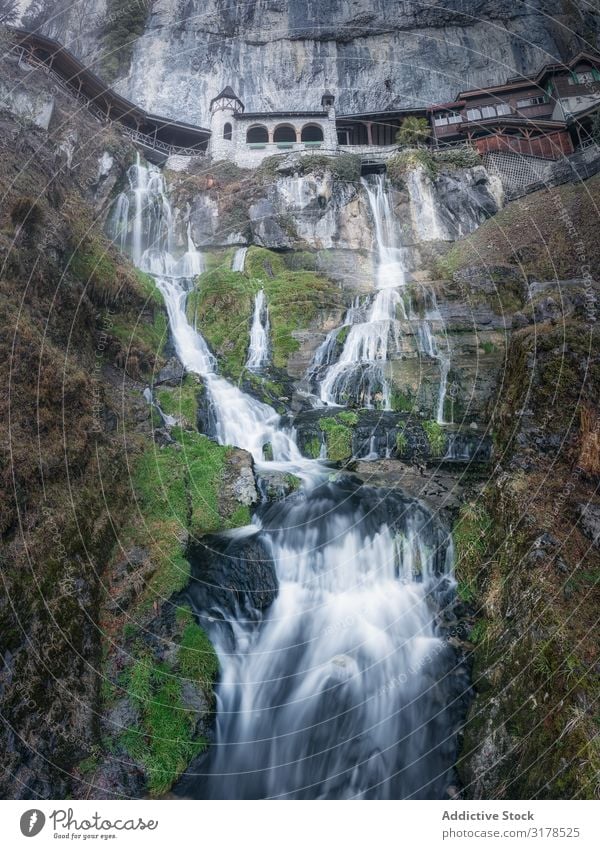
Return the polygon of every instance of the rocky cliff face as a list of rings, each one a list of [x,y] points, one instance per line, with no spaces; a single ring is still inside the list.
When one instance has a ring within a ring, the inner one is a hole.
[[[143,5],[144,15],[130,11],[136,4],[102,0],[83,0],[79,3],[42,3],[42,13],[29,19],[57,37],[89,62],[120,76],[118,87],[123,94],[152,111],[207,125],[209,101],[226,85],[232,85],[245,102],[248,110],[319,109],[321,91],[329,87],[336,95],[338,111],[345,114],[449,101],[461,88],[496,83],[511,75],[533,73],[542,63],[567,57],[594,31],[593,12],[578,12],[576,5],[558,0],[537,0],[527,3],[491,0],[447,0],[434,4],[372,0],[255,0],[236,4],[225,0],[157,0]],[[130,71],[114,58],[124,50],[131,59]],[[30,5],[39,10],[37,0]]]

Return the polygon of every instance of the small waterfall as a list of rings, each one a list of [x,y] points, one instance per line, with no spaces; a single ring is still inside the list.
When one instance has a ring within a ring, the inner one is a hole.
[[[447,352],[441,351],[432,332],[430,324],[428,320],[418,320],[417,331],[417,341],[420,352],[438,361],[440,370],[440,382],[436,412],[436,420],[438,424],[445,424],[444,413],[445,400],[447,392],[447,380],[451,365],[450,358]]]
[[[245,266],[246,256],[248,251],[248,247],[239,247],[235,252],[232,263],[231,270],[237,272],[244,272]]]
[[[189,600],[215,645],[220,661],[215,740],[204,759],[193,764],[176,789],[182,796],[224,798],[442,798],[451,782],[464,681],[456,667],[456,654],[437,622],[437,613],[454,598],[452,537],[419,502],[356,483],[350,477],[328,482],[330,469],[319,461],[304,460],[275,410],[249,396],[216,373],[216,362],[203,337],[187,322],[185,299],[203,262],[188,231],[187,251],[177,260],[174,255],[173,217],[161,173],[138,162],[132,173],[128,248],[140,267],[153,273],[165,301],[176,351],[185,368],[202,376],[212,411],[213,434],[220,443],[248,449],[260,470],[274,469],[303,476],[303,489],[285,500],[260,506],[251,526],[220,541],[228,545],[213,581],[206,581],[203,561],[187,589]],[[368,305],[354,304],[348,314],[348,336],[344,345],[360,364],[379,368],[385,361],[400,307],[399,293],[385,286]],[[257,569],[271,569],[279,588],[268,610],[262,610],[235,589],[237,564],[244,562],[244,580],[252,581]],[[204,557],[215,549],[209,541],[198,543]],[[274,462],[264,462],[265,443],[270,443]]]
[[[445,240],[450,238],[440,216],[432,182],[422,168],[416,168],[409,171],[406,177],[407,186],[410,196],[414,227],[419,241],[428,241]]]
[[[250,341],[247,361],[245,366],[252,371],[257,371],[264,367],[268,364],[269,356],[269,334],[270,330],[268,312],[264,291],[262,289],[255,295],[255,303],[250,335]]]
[[[127,194],[123,192],[117,197],[112,211],[108,221],[108,234],[112,241],[115,242],[121,251],[125,252],[127,243],[128,233],[129,201]]]
[[[367,408],[377,407],[389,410],[391,406],[391,387],[387,379],[385,366],[388,360],[388,354],[397,350],[399,343],[398,317],[406,318],[403,302],[398,289],[405,284],[405,254],[399,243],[396,221],[392,209],[385,175],[376,175],[371,181],[362,180],[369,201],[374,223],[377,248],[376,277],[378,291],[364,320],[355,305],[348,311],[343,327],[350,327],[340,355],[336,363],[331,363],[331,356],[336,349],[335,344],[342,328],[332,332],[317,352],[312,368],[313,376],[321,377],[323,364],[330,365],[320,380],[319,397],[324,404],[341,405],[350,403]],[[325,354],[329,357],[329,362],[325,363]]]

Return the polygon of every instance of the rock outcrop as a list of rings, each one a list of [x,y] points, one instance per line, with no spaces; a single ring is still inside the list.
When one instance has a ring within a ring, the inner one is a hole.
[[[515,3],[510,0],[447,0],[433,5],[409,1],[391,4],[385,0],[254,0],[250,2],[157,0],[146,5],[145,21],[137,13],[124,20],[130,7],[124,10],[113,0],[84,0],[78,4],[47,2],[41,4],[35,0],[30,7],[43,10],[28,21],[57,37],[99,71],[126,72],[114,54],[122,50],[132,57],[128,75],[118,81],[118,90],[150,111],[207,126],[210,100],[227,85],[233,86],[249,111],[319,109],[321,93],[328,88],[337,96],[338,111],[347,114],[449,101],[464,87],[498,83],[511,75],[533,73],[543,63],[572,55],[594,31],[596,22],[593,11],[578,13],[573,5],[557,0]],[[117,31],[130,27],[131,36],[123,41]]]

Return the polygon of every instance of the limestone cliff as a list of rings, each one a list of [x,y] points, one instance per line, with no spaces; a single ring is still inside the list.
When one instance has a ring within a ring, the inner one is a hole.
[[[209,101],[226,85],[232,85],[251,111],[319,108],[320,92],[329,87],[337,97],[338,112],[346,114],[448,101],[463,88],[500,82],[510,75],[533,73],[542,63],[566,58],[587,42],[595,43],[596,19],[588,4],[580,12],[577,4],[560,0],[535,0],[529,3],[506,0],[450,0],[434,4],[380,0],[257,0],[237,4],[224,0],[158,0],[121,3],[117,0],[84,0],[78,3],[33,0],[24,21],[58,38],[98,70],[118,79],[118,90],[149,110],[207,126]]]

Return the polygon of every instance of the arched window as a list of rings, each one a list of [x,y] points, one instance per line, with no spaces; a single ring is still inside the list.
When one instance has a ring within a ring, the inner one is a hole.
[[[261,125],[257,125],[249,128],[247,131],[246,140],[248,144],[264,144],[268,143],[268,132],[267,128]]]
[[[232,140],[232,127],[231,123],[227,122],[224,126],[223,131],[223,138],[226,140]]]
[[[317,125],[311,124],[303,127],[301,135],[302,142],[322,142],[324,139],[323,131],[321,127]]]
[[[275,128],[273,137],[274,143],[296,143],[296,131],[294,127],[289,125],[280,125]]]

